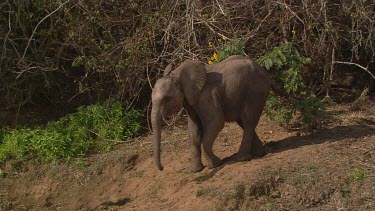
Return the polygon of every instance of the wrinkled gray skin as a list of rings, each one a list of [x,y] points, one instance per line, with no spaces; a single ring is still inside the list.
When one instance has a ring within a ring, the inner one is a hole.
[[[221,159],[214,154],[212,149],[214,141],[218,134],[224,126],[225,121],[231,122],[234,121],[238,123],[243,130],[243,138],[238,152],[234,156],[237,161],[249,160],[255,157],[264,155],[265,152],[261,142],[255,131],[270,90],[270,78],[263,68],[250,59],[242,56],[232,56],[221,62],[211,65],[205,65],[198,61],[187,60],[173,71],[171,64],[164,70],[164,77],[158,80],[155,85],[152,94],[152,126],[154,134],[154,151],[155,163],[159,170],[163,170],[160,158],[161,126],[162,118],[177,112],[184,106],[188,114],[188,124],[189,138],[191,142],[192,157],[191,170],[197,172],[204,169],[201,159],[202,149],[207,158],[207,168],[214,168],[222,163]]]

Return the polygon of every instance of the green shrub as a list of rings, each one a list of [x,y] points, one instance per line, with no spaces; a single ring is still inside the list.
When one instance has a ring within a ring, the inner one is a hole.
[[[77,112],[66,116],[57,121],[48,123],[46,127],[33,129],[23,128],[4,132],[3,141],[0,145],[0,163],[10,159],[18,160],[22,160],[30,158],[38,158],[47,162],[59,159],[68,159],[85,155],[89,153],[105,151],[111,148],[115,143],[128,140],[136,135],[140,128],[139,120],[141,113],[137,110],[131,109],[127,109],[119,102],[109,103],[107,102],[79,108]]]
[[[325,108],[325,106],[323,102],[314,95],[312,95],[307,98],[296,102],[294,106],[296,110],[300,112],[301,114],[301,120],[303,124],[307,126],[307,129],[313,129],[317,126],[319,125],[319,118],[321,117],[321,113]]]
[[[210,43],[210,47],[214,47],[215,50],[214,54],[208,62],[209,64],[213,64],[224,60],[229,57],[233,55],[244,55],[244,52],[245,44],[242,40],[238,40],[236,39],[226,42],[226,41],[222,39],[218,39],[219,45],[218,47],[215,47]]]
[[[0,144],[4,142],[4,136],[6,132],[6,129],[4,128],[0,128]]]
[[[283,126],[287,126],[289,123],[293,114],[291,109],[287,109],[284,104],[280,101],[280,99],[271,92],[271,93],[267,101],[265,106],[264,113],[271,119],[277,122],[281,125]]]
[[[303,129],[311,130],[319,126],[319,120],[322,114],[322,112],[325,108],[324,101],[320,100],[314,94],[306,98],[307,99],[295,100],[291,104],[281,101],[278,97],[271,93],[266,103],[264,112],[267,117],[277,122],[282,126],[287,127],[289,126],[294,115],[295,116],[298,112],[299,116],[295,124],[299,123],[303,125]]]
[[[0,146],[0,160],[1,162],[7,160],[5,159],[9,159],[22,160],[29,150],[30,150],[29,146],[31,134],[29,129],[18,129],[20,130],[16,130],[10,131],[5,133],[4,137],[3,142]]]
[[[366,170],[364,169],[354,169],[349,175],[352,180],[355,181],[363,181],[365,178],[366,174]]]
[[[272,68],[277,69],[282,71],[277,71],[273,72],[274,77],[282,82],[283,86],[288,93],[294,93],[298,91],[305,86],[301,74],[301,70],[305,65],[310,63],[311,59],[301,56],[296,48],[293,43],[285,43],[277,47],[276,47],[270,52],[264,55],[257,59],[257,62],[268,70]]]
[[[298,118],[299,122],[303,124],[305,128],[310,130],[314,128],[318,125],[322,110],[324,109],[324,103],[313,94],[309,95],[306,94],[306,87],[301,72],[302,69],[305,65],[310,63],[310,59],[300,55],[294,43],[285,43],[277,47],[276,47],[270,52],[257,59],[257,62],[271,72],[275,82],[281,83],[287,94],[291,96],[298,96],[291,101],[282,101],[272,93],[266,103],[265,110],[265,114],[272,119],[276,121],[283,126],[288,126],[293,116],[299,113],[300,117]]]

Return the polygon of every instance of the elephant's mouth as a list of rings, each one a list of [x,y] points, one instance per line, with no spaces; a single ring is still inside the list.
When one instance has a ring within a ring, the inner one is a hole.
[[[160,111],[160,117],[163,119],[169,119],[167,118],[171,115],[167,112],[165,111]]]
[[[178,113],[181,110],[177,108],[172,107],[174,108],[169,108],[164,110],[160,110],[160,116],[164,119],[170,119],[173,115],[174,114]]]

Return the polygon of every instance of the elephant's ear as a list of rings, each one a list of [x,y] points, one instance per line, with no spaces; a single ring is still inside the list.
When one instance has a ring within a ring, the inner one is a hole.
[[[173,64],[171,63],[165,68],[163,76],[165,76],[169,75],[173,68]]]
[[[192,105],[196,104],[199,99],[201,90],[202,90],[205,84],[207,76],[207,73],[204,64],[198,61],[187,60],[178,67],[172,74],[173,75],[178,75],[179,80],[186,99],[189,104]]]

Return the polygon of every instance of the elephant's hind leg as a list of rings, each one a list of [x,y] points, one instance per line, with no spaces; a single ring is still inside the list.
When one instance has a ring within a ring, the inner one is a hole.
[[[243,136],[240,147],[238,151],[235,156],[235,160],[238,161],[244,161],[251,160],[253,157],[251,152],[252,152],[253,143],[252,142],[252,137],[254,136],[255,132],[254,130],[248,129],[245,128],[244,131]]]
[[[260,157],[265,156],[266,152],[263,145],[256,132],[252,132],[245,130],[244,129],[244,134],[242,142],[239,150],[235,157],[236,161],[245,161],[250,160],[255,157]]]
[[[255,129],[259,121],[260,117],[263,107],[261,106],[256,107],[254,106],[250,107],[249,105],[249,108],[244,111],[241,120],[237,122],[240,125],[244,132],[243,131],[243,136],[239,150],[235,157],[237,161],[244,161],[252,159],[255,156],[259,156],[259,154],[263,154],[263,152],[258,152],[259,150],[262,151],[262,144],[259,138],[256,133]]]
[[[255,131],[252,141],[252,145],[251,154],[255,157],[263,157],[266,153],[266,151],[263,145],[256,132]]]
[[[222,160],[216,156],[213,152],[213,145],[216,138],[218,134],[224,126],[224,121],[214,121],[206,127],[203,134],[203,137],[202,141],[203,149],[206,155],[207,161],[207,167],[209,168],[213,168],[218,166],[222,164]]]

